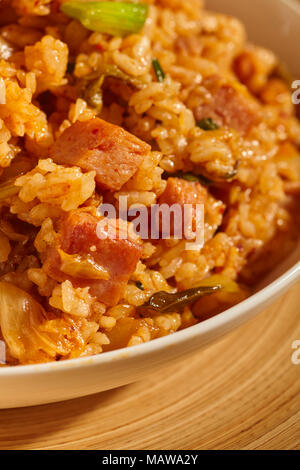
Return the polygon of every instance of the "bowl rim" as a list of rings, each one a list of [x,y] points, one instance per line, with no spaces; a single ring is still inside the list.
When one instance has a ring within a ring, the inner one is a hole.
[[[269,300],[273,297],[278,296],[289,288],[300,279],[300,260],[289,269],[269,284],[238,304],[212,317],[197,324],[164,337],[158,338],[139,345],[128,347],[102,353],[96,355],[43,363],[2,367],[0,367],[0,378],[15,376],[33,375],[78,369],[84,367],[92,367],[110,363],[119,360],[131,359],[133,357],[141,357],[150,354],[156,350],[164,350],[176,344],[177,346],[200,335],[206,334],[214,330],[220,329],[226,325],[236,321],[247,313],[247,311],[255,309]]]

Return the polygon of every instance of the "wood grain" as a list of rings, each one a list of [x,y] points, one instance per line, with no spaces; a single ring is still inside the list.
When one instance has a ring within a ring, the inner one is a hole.
[[[300,302],[300,283],[284,297],[257,318],[206,349],[172,367],[168,367],[155,375],[150,375],[141,382],[96,395],[66,402],[23,409],[5,410],[0,411],[0,449],[217,449],[300,449],[300,367],[292,364],[292,342],[300,338],[299,306]]]

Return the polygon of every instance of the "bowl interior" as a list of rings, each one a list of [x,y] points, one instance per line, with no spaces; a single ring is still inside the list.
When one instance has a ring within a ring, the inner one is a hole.
[[[206,0],[206,7],[209,9],[234,16],[238,18],[245,24],[248,36],[251,41],[257,44],[271,49],[287,66],[289,70],[296,78],[300,78],[300,61],[297,60],[298,54],[298,46],[300,43],[300,4],[295,0],[249,0],[245,1],[231,0]]]
[[[256,288],[256,292],[262,289],[270,284],[280,277],[284,275],[287,271],[293,268],[299,272],[297,278],[300,279],[300,239],[297,245],[290,255],[279,264],[268,274],[264,277],[262,281],[258,284]]]
[[[206,0],[206,5],[208,9],[237,17],[243,22],[246,27],[247,33],[249,40],[258,45],[269,48],[274,52],[287,67],[290,72],[294,75],[295,79],[300,78],[300,61],[295,60],[298,54],[297,48],[300,43],[300,3],[295,0],[254,0],[248,1],[226,0]],[[300,259],[300,240],[294,251],[265,277],[258,285],[256,291],[262,289],[282,275],[296,264]]]

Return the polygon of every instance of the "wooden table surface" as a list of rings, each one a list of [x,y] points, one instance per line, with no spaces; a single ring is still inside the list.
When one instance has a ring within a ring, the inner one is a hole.
[[[61,403],[28,408],[0,411],[0,449],[156,449],[300,449],[300,366],[292,363],[292,343],[300,338],[300,284],[297,284],[291,291],[261,315],[216,343],[174,366],[165,368],[157,374],[148,376],[141,382],[92,396]]]

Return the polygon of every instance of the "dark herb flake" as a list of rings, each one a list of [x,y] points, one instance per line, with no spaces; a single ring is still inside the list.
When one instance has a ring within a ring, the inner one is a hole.
[[[170,177],[175,177],[183,179],[190,182],[199,182],[203,185],[208,186],[214,183],[213,182],[213,181],[205,176],[200,174],[196,174],[189,172],[177,172],[173,174],[168,173],[164,172],[162,176],[162,178],[166,180]]]
[[[158,313],[177,312],[182,310],[184,306],[192,304],[200,298],[206,295],[212,294],[216,292],[222,288],[221,284],[214,286],[204,286],[192,288],[187,290],[176,293],[171,294],[163,291],[156,293],[150,297],[149,301],[143,305],[138,308],[138,312],[143,315],[144,314],[149,314],[149,312]]]
[[[210,131],[217,130],[221,127],[211,118],[204,118],[199,121],[198,121],[196,125],[202,129],[206,131]]]
[[[107,1],[95,2],[70,1],[62,4],[60,9],[64,14],[81,22],[83,26],[89,30],[121,37],[134,33],[138,33],[144,25],[148,15],[148,5],[140,3],[118,2]]]

